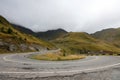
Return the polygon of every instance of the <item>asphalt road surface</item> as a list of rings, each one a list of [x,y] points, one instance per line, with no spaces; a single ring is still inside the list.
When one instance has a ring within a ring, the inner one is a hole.
[[[9,75],[14,77],[15,76],[23,76],[23,75],[28,78],[37,76],[38,77],[56,76],[70,75],[77,74],[85,72],[85,73],[88,72],[98,71],[101,70],[111,68],[115,66],[120,65],[120,57],[118,56],[89,56],[84,59],[79,60],[63,61],[47,61],[35,60],[28,58],[29,55],[34,54],[39,54],[42,52],[37,52],[35,53],[27,53],[21,54],[23,53],[9,54],[1,54],[0,57],[0,74],[9,74]]]

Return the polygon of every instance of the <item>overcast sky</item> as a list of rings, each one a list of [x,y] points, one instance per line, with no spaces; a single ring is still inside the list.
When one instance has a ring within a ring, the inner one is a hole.
[[[120,0],[0,0],[0,15],[2,15],[10,21],[10,22],[25,26],[26,27],[31,29],[34,31],[44,31],[52,29],[62,28],[68,31],[82,31],[91,33],[99,30],[111,27],[113,28],[118,27],[120,27]]]

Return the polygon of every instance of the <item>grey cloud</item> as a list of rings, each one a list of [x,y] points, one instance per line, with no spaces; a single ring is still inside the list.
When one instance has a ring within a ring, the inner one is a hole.
[[[68,31],[77,31],[94,32],[101,29],[111,27],[119,27],[120,25],[120,14],[119,16],[120,10],[120,0],[0,0],[0,15],[2,15],[8,19],[11,22],[22,25],[35,31],[45,31],[45,30],[61,28],[65,29]]]

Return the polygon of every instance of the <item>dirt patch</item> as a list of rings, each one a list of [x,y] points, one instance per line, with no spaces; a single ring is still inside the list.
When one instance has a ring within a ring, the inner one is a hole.
[[[28,67],[24,67],[21,69],[28,70],[34,70],[36,68]]]

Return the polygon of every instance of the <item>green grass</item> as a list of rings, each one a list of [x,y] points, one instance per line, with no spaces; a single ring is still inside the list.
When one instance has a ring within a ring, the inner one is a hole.
[[[110,29],[105,29],[101,31],[99,31],[93,34],[91,34],[92,36],[98,39],[103,40],[112,44],[115,45],[115,46],[120,48],[120,28],[108,28]]]
[[[64,36],[52,41],[52,42],[58,46],[59,47],[63,49],[66,53],[71,54],[77,53],[78,54],[83,54],[83,53],[87,54],[89,52],[98,52],[102,51],[108,53],[106,52],[110,53],[108,52],[116,53],[120,53],[120,49],[113,45],[109,43],[99,40],[94,38],[88,34],[83,32],[71,32]]]
[[[4,31],[6,32],[0,32],[0,38],[5,39],[6,42],[8,39],[11,39],[13,43],[23,43],[34,44],[38,44],[44,47],[48,47],[51,48],[54,46],[52,44],[43,40],[37,38],[33,36],[22,33],[16,30],[10,26],[11,30],[12,28],[12,33],[10,34],[7,33],[7,31],[9,28],[8,29],[5,25],[4,27],[5,27]],[[1,25],[0,27],[1,29]],[[3,27],[3,26],[2,25],[2,27]]]

